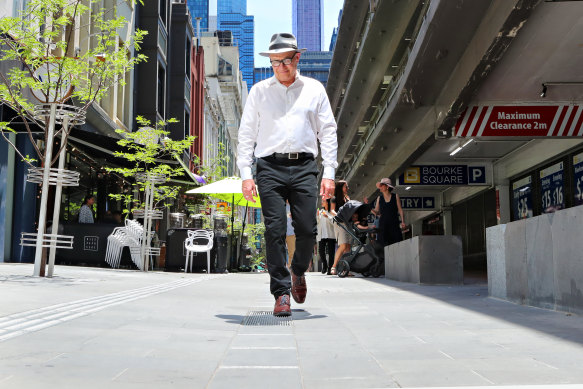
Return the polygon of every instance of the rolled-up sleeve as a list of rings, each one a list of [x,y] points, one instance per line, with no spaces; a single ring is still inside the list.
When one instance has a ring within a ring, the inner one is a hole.
[[[335,171],[338,165],[337,160],[337,125],[333,115],[329,101],[324,89],[323,89],[321,93],[318,115],[317,116],[319,125],[318,136],[322,156],[323,174],[323,178],[335,180]]]
[[[258,114],[256,110],[256,88],[252,88],[248,97],[244,108],[238,133],[237,163],[242,179],[244,180],[253,178],[251,166],[253,162],[253,154],[258,131]]]

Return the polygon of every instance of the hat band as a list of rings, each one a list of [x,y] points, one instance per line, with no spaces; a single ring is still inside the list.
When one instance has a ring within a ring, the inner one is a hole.
[[[287,43],[278,43],[270,45],[269,50],[272,50],[284,48],[289,48],[295,50],[297,50],[297,46]]]

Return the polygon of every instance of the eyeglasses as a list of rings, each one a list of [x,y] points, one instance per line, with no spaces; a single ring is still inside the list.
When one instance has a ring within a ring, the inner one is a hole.
[[[270,60],[271,65],[274,67],[279,67],[282,63],[287,66],[291,64],[294,57],[295,57],[295,52],[294,55],[292,57],[281,59],[283,60]]]

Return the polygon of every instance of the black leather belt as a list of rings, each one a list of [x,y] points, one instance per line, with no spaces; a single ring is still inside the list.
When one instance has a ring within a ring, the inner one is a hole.
[[[313,159],[313,154],[304,152],[301,152],[297,153],[274,153],[270,156],[278,160],[302,160],[310,158]]]

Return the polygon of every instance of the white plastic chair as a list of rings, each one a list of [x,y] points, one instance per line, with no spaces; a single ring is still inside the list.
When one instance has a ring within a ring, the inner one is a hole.
[[[145,270],[142,262],[141,249],[143,237],[144,228],[142,224],[135,220],[126,219],[126,228],[131,238],[132,243],[129,247],[132,260],[137,267],[141,270]],[[160,248],[150,247],[151,242],[147,242],[145,249],[145,254],[149,257],[150,267],[153,268],[153,257],[160,255]]]
[[[107,240],[106,256],[105,259],[108,264],[113,268],[118,268],[120,264],[123,248],[127,246],[129,247],[133,246],[137,244],[128,231],[127,227],[116,227],[108,237]]]
[[[201,230],[189,230],[187,239],[185,241],[186,256],[185,267],[185,271],[186,273],[190,262],[190,272],[192,272],[192,262],[194,262],[194,253],[201,252],[207,252],[207,274],[210,274],[211,269],[210,262],[210,252],[213,247],[213,241],[214,235],[213,231]]]

